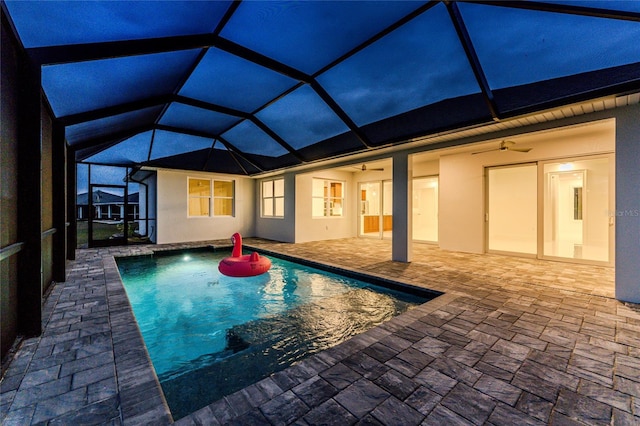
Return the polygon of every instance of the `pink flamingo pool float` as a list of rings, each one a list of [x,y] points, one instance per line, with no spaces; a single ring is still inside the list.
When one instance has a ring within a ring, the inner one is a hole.
[[[265,273],[270,269],[271,265],[270,259],[259,255],[256,251],[248,255],[242,255],[242,236],[238,233],[234,233],[231,240],[234,245],[231,256],[225,258],[220,261],[218,267],[219,271],[224,275],[234,277],[246,277],[259,275]]]

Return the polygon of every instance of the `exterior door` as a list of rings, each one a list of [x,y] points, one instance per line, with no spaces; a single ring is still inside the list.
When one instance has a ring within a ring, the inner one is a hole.
[[[544,214],[543,257],[571,259],[578,262],[596,262],[606,264],[612,264],[613,218],[611,214],[613,204],[610,187],[611,183],[609,178],[613,161],[609,156],[594,158],[578,158],[560,162],[545,162],[542,168]]]
[[[487,238],[488,252],[497,252],[514,253],[537,256],[537,178],[537,164],[523,164],[500,167],[491,167],[486,169],[487,181],[487,203],[488,207],[485,219],[488,227]]]
[[[88,243],[89,247],[101,247],[127,244],[127,238],[129,223],[127,212],[128,212],[128,200],[127,187],[124,185],[102,185],[92,184],[89,188]]]
[[[422,241],[438,243],[438,177],[424,177],[413,179],[413,214],[413,239],[417,241]]]
[[[381,182],[360,182],[359,187],[360,200],[359,213],[360,220],[359,227],[359,235],[364,236],[380,238],[382,227],[381,201],[382,197],[381,186]]]
[[[359,211],[359,236],[381,238],[390,238],[392,234],[393,223],[392,208],[392,181],[374,181],[372,182],[361,182],[359,185],[360,202]]]

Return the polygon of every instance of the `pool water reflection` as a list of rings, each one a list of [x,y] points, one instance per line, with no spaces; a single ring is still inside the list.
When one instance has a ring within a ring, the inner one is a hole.
[[[245,387],[307,356],[331,347],[424,302],[429,298],[402,293],[273,257],[271,271],[259,276],[246,278],[226,277],[218,272],[217,263],[230,253],[206,250],[185,253],[116,259],[123,282],[165,396],[175,419],[182,417],[222,397]]]

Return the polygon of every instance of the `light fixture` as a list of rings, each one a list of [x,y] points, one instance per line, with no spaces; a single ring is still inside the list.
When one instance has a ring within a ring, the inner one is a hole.
[[[568,171],[573,170],[573,164],[571,163],[562,163],[561,165],[560,163],[559,170],[562,171]]]

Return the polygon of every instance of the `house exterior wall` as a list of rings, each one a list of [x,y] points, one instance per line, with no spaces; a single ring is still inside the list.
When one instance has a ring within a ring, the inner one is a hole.
[[[229,239],[234,232],[238,232],[247,237],[255,235],[255,180],[246,177],[170,170],[157,170],[157,238],[156,243],[170,243],[219,239]],[[189,177],[194,178],[210,179],[217,178],[227,180],[231,179],[235,180],[235,216],[223,217],[188,217],[188,181]]]
[[[157,210],[158,191],[157,178],[157,174],[154,174],[144,181],[147,183],[148,210],[145,217],[149,218],[148,225],[149,223],[148,235],[151,242],[157,243],[157,231],[158,227]]]
[[[640,106],[636,105],[621,110],[617,115],[616,140],[616,206],[615,211],[616,231],[616,276],[615,283],[617,299],[635,303],[640,303],[640,231]]]
[[[285,173],[284,175],[271,177],[267,179],[263,179],[257,180],[255,201],[256,211],[256,223],[255,221],[256,236],[268,239],[291,243],[295,242],[295,235],[296,219],[295,215],[296,209],[296,178],[294,173]],[[284,198],[285,206],[284,218],[263,217],[261,213],[261,205],[262,201],[261,196],[262,181],[277,179],[283,177],[285,196]]]

